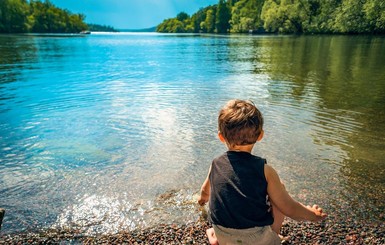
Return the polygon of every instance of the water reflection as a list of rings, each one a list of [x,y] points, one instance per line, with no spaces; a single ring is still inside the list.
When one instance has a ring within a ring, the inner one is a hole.
[[[36,54],[36,47],[33,40],[29,39],[21,38],[17,36],[5,35],[0,35],[0,102],[1,110],[6,110],[4,106],[6,102],[12,99],[15,99],[15,95],[14,91],[9,91],[8,89],[4,89],[5,84],[14,82],[21,79],[20,77],[23,69],[32,69],[32,63],[36,62],[37,59]]]
[[[267,46],[270,50],[263,55],[259,55],[254,62],[267,64],[265,70],[273,80],[279,81],[268,89],[273,97],[274,103],[295,105],[304,110],[308,110],[315,114],[305,122],[313,127],[311,135],[315,143],[322,145],[338,146],[347,155],[341,159],[341,182],[346,188],[342,194],[346,196],[350,203],[356,203],[364,198],[370,207],[381,213],[384,207],[383,201],[385,190],[384,179],[385,163],[385,133],[384,129],[385,115],[384,107],[385,101],[385,72],[384,67],[385,47],[385,39],[381,37],[316,36],[290,37],[274,38]],[[259,48],[264,41],[255,40],[255,46]],[[362,209],[360,214],[365,215],[366,209]],[[256,69],[255,73],[261,73],[260,69]]]
[[[216,137],[216,117],[219,107],[230,98],[250,98],[261,108],[266,120],[265,139],[255,147],[255,153],[263,156],[278,169],[290,192],[302,201],[316,202],[325,206],[349,210],[347,206],[356,206],[351,212],[374,215],[383,208],[384,190],[384,75],[384,39],[380,37],[312,36],[227,36],[113,35],[99,35],[79,39],[23,38],[14,42],[31,43],[20,48],[19,60],[9,57],[14,44],[4,41],[2,48],[7,47],[8,57],[1,66],[4,72],[16,74],[13,79],[1,77],[0,97],[4,98],[0,108],[0,206],[9,210],[9,220],[4,227],[11,231],[47,226],[78,228],[87,232],[114,232],[118,229],[130,229],[153,222],[174,221],[186,222],[196,219],[198,214],[193,198],[205,177],[212,158],[226,149]],[[357,209],[356,200],[361,200],[362,211]]]
[[[123,230],[129,231],[145,227],[151,227],[160,224],[170,224],[179,221],[172,218],[184,215],[184,220],[195,220],[199,219],[200,209],[196,202],[196,197],[192,192],[185,189],[179,190],[170,190],[157,196],[154,200],[140,200],[134,203],[127,201],[131,198],[126,193],[122,193],[119,197],[88,195],[81,197],[76,204],[64,210],[58,217],[53,228],[60,229],[74,229],[88,235],[117,233]]]

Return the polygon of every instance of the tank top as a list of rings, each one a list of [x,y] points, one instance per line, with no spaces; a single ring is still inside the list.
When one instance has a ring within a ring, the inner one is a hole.
[[[271,207],[268,201],[267,190],[267,182],[264,173],[264,164],[266,164],[266,160],[257,156],[255,156],[247,152],[242,152],[228,151],[213,160],[209,176],[210,184],[210,198],[209,203],[210,219],[213,224],[222,226],[227,228],[242,229],[271,225],[273,222],[273,217],[271,211]]]

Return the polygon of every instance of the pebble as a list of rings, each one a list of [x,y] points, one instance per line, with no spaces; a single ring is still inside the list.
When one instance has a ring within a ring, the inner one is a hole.
[[[49,230],[36,233],[0,234],[0,244],[94,244],[186,244],[209,244],[205,232],[210,226],[207,221],[200,221],[194,223],[182,224],[159,225],[155,227],[129,232],[121,232],[116,234],[93,236],[86,236],[75,231],[59,230]],[[353,226],[343,221],[339,222],[331,218],[329,222],[325,221],[320,223],[296,222],[289,219],[285,221],[281,230],[281,234],[284,238],[282,244],[290,245],[291,244],[385,244],[385,227],[380,224],[362,223]]]

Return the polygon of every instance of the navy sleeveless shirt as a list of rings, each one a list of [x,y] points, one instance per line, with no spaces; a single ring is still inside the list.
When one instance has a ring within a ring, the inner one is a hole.
[[[213,160],[209,176],[210,184],[210,198],[209,202],[210,218],[213,224],[222,226],[227,228],[242,229],[271,225],[273,222],[273,217],[267,195],[267,182],[264,173],[264,164],[266,164],[266,160],[257,156],[255,156],[247,152],[242,152],[228,151]]]

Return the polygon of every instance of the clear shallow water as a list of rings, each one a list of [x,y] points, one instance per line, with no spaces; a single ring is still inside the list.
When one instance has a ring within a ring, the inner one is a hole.
[[[322,204],[328,211],[380,222],[384,220],[385,164],[385,38],[357,36],[235,36],[132,34],[128,33],[112,34],[105,33],[76,38],[63,38],[20,36],[0,36],[0,206],[7,210],[2,229],[6,233],[50,227],[80,229],[86,233],[106,233],[148,226],[166,222],[189,222],[199,218],[200,212],[195,203],[196,194],[205,177],[212,158],[226,150],[216,138],[216,119],[219,108],[228,100],[234,98],[251,99],[261,108],[266,120],[266,134],[264,140],[255,146],[254,153],[267,158],[269,163],[277,169],[289,192],[301,201]]]

